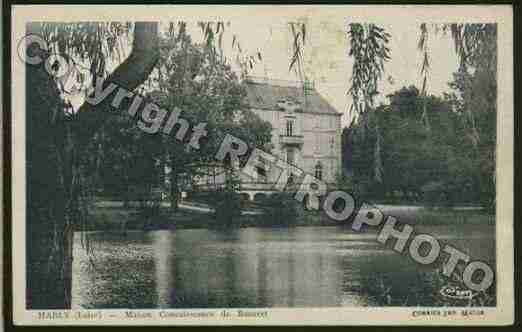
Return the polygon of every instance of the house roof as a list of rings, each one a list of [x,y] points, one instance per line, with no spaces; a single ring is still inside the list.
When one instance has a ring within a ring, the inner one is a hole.
[[[287,100],[291,100],[300,104],[300,112],[322,114],[336,115],[340,116],[341,114],[332,106],[314,89],[308,90],[305,103],[302,87],[294,86],[284,86],[271,83],[270,81],[266,82],[257,82],[246,80],[245,83],[247,94],[248,103],[251,108],[277,110],[279,102]]]

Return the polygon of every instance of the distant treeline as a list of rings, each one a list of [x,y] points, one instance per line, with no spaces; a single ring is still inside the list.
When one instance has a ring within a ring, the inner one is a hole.
[[[494,178],[495,164],[496,121],[496,96],[491,94],[492,87],[486,85],[492,80],[456,73],[454,82],[449,85],[458,93],[446,94],[442,97],[430,96],[424,97],[415,86],[405,87],[389,95],[389,104],[383,104],[364,114],[352,126],[344,128],[342,137],[343,147],[343,165],[344,173],[340,180],[340,185],[363,197],[377,201],[426,204],[441,206],[462,205],[481,205],[490,209],[494,208],[495,190]],[[477,85],[484,94],[467,96],[470,85]],[[471,123],[469,113],[473,111]]]

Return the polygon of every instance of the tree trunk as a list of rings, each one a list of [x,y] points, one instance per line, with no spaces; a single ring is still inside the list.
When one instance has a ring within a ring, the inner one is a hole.
[[[123,180],[125,181],[123,193],[123,207],[125,208],[129,208],[130,206],[130,187],[127,179]]]
[[[72,240],[67,226],[66,209],[67,192],[66,185],[68,172],[63,171],[70,167],[66,152],[66,134],[64,122],[59,119],[61,108],[58,92],[54,83],[43,68],[27,65],[27,141],[27,219],[26,224],[27,268],[27,285],[26,300],[28,309],[57,309],[70,307],[70,276],[67,276],[72,258],[70,251]]]
[[[179,178],[178,173],[178,164],[177,166],[173,158],[171,162],[170,185],[170,209],[172,213],[174,213],[178,211],[179,205],[179,197],[180,195],[179,190],[179,186],[178,182]]]
[[[132,52],[126,60],[122,62],[104,82],[104,86],[114,83],[119,87],[132,91],[146,80],[159,59],[158,28],[158,23],[146,22],[135,22],[133,46]],[[78,147],[81,151],[88,144],[93,134],[105,121],[111,114],[111,107],[112,98],[108,97],[95,106],[85,103],[81,106],[78,113],[78,121],[75,121],[74,128],[74,133],[76,134]]]
[[[73,208],[78,207],[77,169],[82,152],[92,138],[95,132],[110,115],[110,97],[95,107],[85,103],[81,108],[76,123],[66,124],[63,120],[63,108],[56,85],[42,64],[37,66],[26,65],[26,130],[27,186],[26,255],[27,283],[26,301],[28,309],[68,309],[71,305],[71,290],[73,239],[74,222],[77,215]],[[135,23],[133,49],[129,57],[111,74],[106,82],[113,82],[131,91],[145,81],[158,59],[158,48],[157,23]],[[27,33],[37,33],[38,25],[29,24]],[[69,137],[66,125],[71,127],[74,137]]]

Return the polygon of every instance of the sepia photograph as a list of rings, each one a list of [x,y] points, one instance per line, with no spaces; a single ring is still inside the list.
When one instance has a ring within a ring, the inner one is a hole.
[[[511,6],[141,6],[48,5],[48,16],[38,5],[12,7],[12,170],[13,294],[15,323],[22,325],[242,325],[509,324],[513,322],[513,23]]]

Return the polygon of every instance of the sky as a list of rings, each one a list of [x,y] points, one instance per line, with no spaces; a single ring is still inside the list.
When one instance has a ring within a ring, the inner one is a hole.
[[[351,104],[351,98],[346,94],[349,88],[353,61],[348,55],[349,49],[347,34],[347,19],[340,15],[329,17],[308,15],[296,19],[306,23],[307,30],[304,51],[305,64],[304,68],[306,76],[314,82],[316,90],[322,95],[341,113],[343,126],[348,125],[352,119],[348,111]],[[285,17],[258,15],[240,15],[228,21],[223,36],[222,47],[225,57],[230,60],[232,67],[237,70],[234,60],[238,49],[232,49],[232,41],[235,36],[241,47],[243,54],[261,54],[262,60],[257,62],[248,75],[280,80],[297,81],[298,77],[294,71],[288,71],[292,52],[291,45],[292,38],[289,26],[289,19]],[[389,20],[394,24],[377,23],[392,35],[388,46],[391,50],[391,60],[385,63],[385,73],[379,85],[378,103],[387,101],[386,95],[406,86],[415,85],[420,89],[422,85],[421,69],[422,53],[417,49],[420,22],[414,16],[410,19],[403,15],[400,20]],[[429,33],[430,67],[428,86],[428,93],[438,95],[449,90],[448,82],[452,80],[452,73],[459,67],[451,37],[441,34]],[[194,42],[200,42],[204,39],[200,28],[196,21],[188,23],[187,29]],[[79,95],[69,99],[76,108],[83,103],[83,96]],[[160,30],[167,29],[168,23],[161,23]],[[130,43],[125,48],[128,54],[130,50]]]
[[[316,89],[340,112],[344,114],[342,120],[345,126],[351,121],[348,111],[352,100],[346,93],[349,87],[353,61],[348,55],[349,50],[346,30],[347,20],[335,20],[315,19],[312,15],[303,19],[307,25],[307,35],[304,51],[306,75],[314,81]],[[269,19],[262,17],[241,17],[233,21],[226,27],[223,48],[226,56],[233,59],[235,52],[231,50],[232,36],[236,34],[244,53],[255,54],[259,51],[262,55],[262,61],[258,61],[250,75],[293,81],[297,80],[297,75],[289,70],[291,51],[291,33],[289,29],[288,21]],[[403,19],[392,24],[378,24],[392,35],[388,46],[391,50],[391,60],[385,64],[385,74],[379,85],[380,94],[376,102],[386,102],[386,95],[404,86],[415,85],[420,89],[422,82],[420,71],[422,58],[422,54],[417,48],[419,33],[419,21]],[[448,82],[452,80],[452,74],[458,67],[453,41],[447,35],[431,33],[429,37],[430,60],[431,64],[428,85],[429,93],[439,95],[449,90]],[[201,40],[202,36],[195,27],[189,29],[195,41]]]

